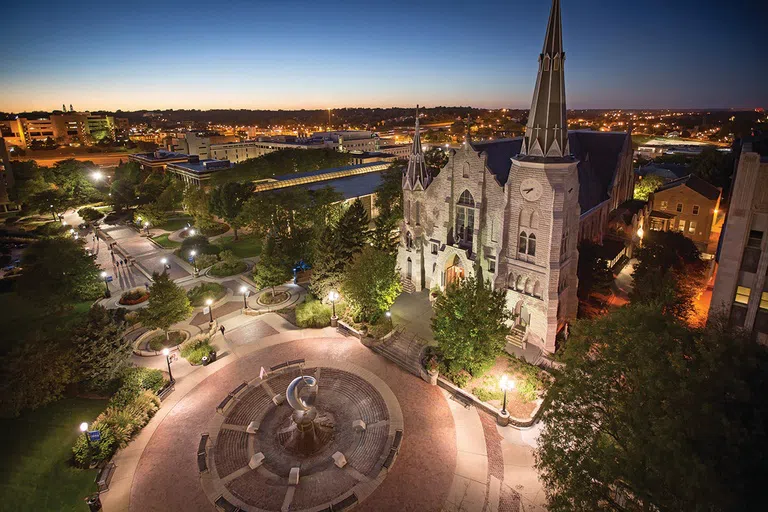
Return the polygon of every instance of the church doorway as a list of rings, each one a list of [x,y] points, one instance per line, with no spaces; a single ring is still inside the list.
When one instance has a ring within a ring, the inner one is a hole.
[[[461,267],[459,256],[455,256],[453,260],[446,269],[446,285],[449,286],[457,282],[465,277],[465,271],[463,267]]]
[[[528,309],[523,300],[519,300],[515,307],[515,326],[525,329],[529,325],[530,321],[530,313]]]
[[[407,260],[407,267],[406,276],[408,280],[412,280],[412,261],[410,257],[408,257]]]

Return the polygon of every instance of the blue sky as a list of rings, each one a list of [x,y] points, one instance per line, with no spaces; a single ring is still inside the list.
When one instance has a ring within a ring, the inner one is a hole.
[[[464,1],[298,2],[218,2],[190,0],[186,2],[42,2],[15,2],[3,8],[5,49],[0,80],[0,111],[51,110],[70,103],[80,110],[160,108],[318,108],[352,106],[462,105],[521,108],[529,106],[550,5],[549,0],[509,1],[485,0]],[[768,66],[758,50],[767,10],[760,0],[734,0],[730,2],[675,0],[562,0],[568,105],[572,108],[711,108],[768,106]]]

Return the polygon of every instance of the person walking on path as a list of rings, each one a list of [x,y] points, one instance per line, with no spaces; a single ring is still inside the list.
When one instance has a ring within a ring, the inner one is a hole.
[[[225,333],[225,328],[222,324],[219,329],[222,335],[223,338]]]

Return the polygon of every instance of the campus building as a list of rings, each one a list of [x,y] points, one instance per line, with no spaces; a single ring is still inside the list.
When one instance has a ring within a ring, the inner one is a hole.
[[[14,185],[14,176],[4,138],[0,137],[0,212],[6,212],[10,210],[18,209],[17,205],[10,200],[9,196],[10,192]]]
[[[753,333],[754,338],[762,343],[768,343],[768,136],[740,141],[737,166],[733,181],[730,204],[719,249],[717,272],[710,307],[709,316],[724,314],[731,326],[741,327]]]
[[[515,318],[507,341],[516,345],[532,344],[547,352],[555,352],[557,334],[577,313],[577,246],[579,239],[602,240],[611,212],[631,197],[634,188],[631,139],[629,133],[567,132],[561,16],[559,2],[555,0],[549,18],[532,104],[524,137],[477,143],[471,142],[468,134],[461,148],[450,151],[448,163],[433,180],[426,170],[417,119],[417,123],[407,169],[403,178],[404,218],[402,222],[398,263],[406,291],[416,291],[436,287],[442,289],[479,269],[494,288],[506,290],[506,303]]]
[[[146,153],[137,153],[129,155],[129,161],[137,162],[142,170],[148,170],[160,172],[164,172],[169,164],[174,163],[189,162],[190,155],[182,153],[173,152],[162,150],[155,150],[157,151]]]
[[[171,162],[166,165],[165,172],[171,174],[187,186],[193,186],[199,188],[208,186],[208,182],[213,174],[219,171],[232,168],[232,163],[226,160],[202,159],[195,155],[189,155],[185,161]]]
[[[92,143],[104,137],[114,138],[117,131],[126,129],[128,120],[107,115],[95,114],[88,112],[66,112],[59,114],[52,114],[48,118],[30,119],[18,117],[12,120],[0,121],[0,129],[8,145],[26,148],[34,141],[45,141],[49,139],[64,144],[77,142],[87,144]]]

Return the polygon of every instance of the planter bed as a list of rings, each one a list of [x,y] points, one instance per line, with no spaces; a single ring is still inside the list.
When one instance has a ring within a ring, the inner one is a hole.
[[[167,341],[165,334],[162,332],[143,341],[148,350],[156,351],[160,351],[164,348],[174,347],[187,339],[186,333],[180,331],[171,331],[169,334],[169,338]]]
[[[290,294],[285,291],[277,291],[273,296],[270,290],[263,293],[258,297],[257,302],[262,305],[273,305],[282,303],[288,301],[290,298]]]

